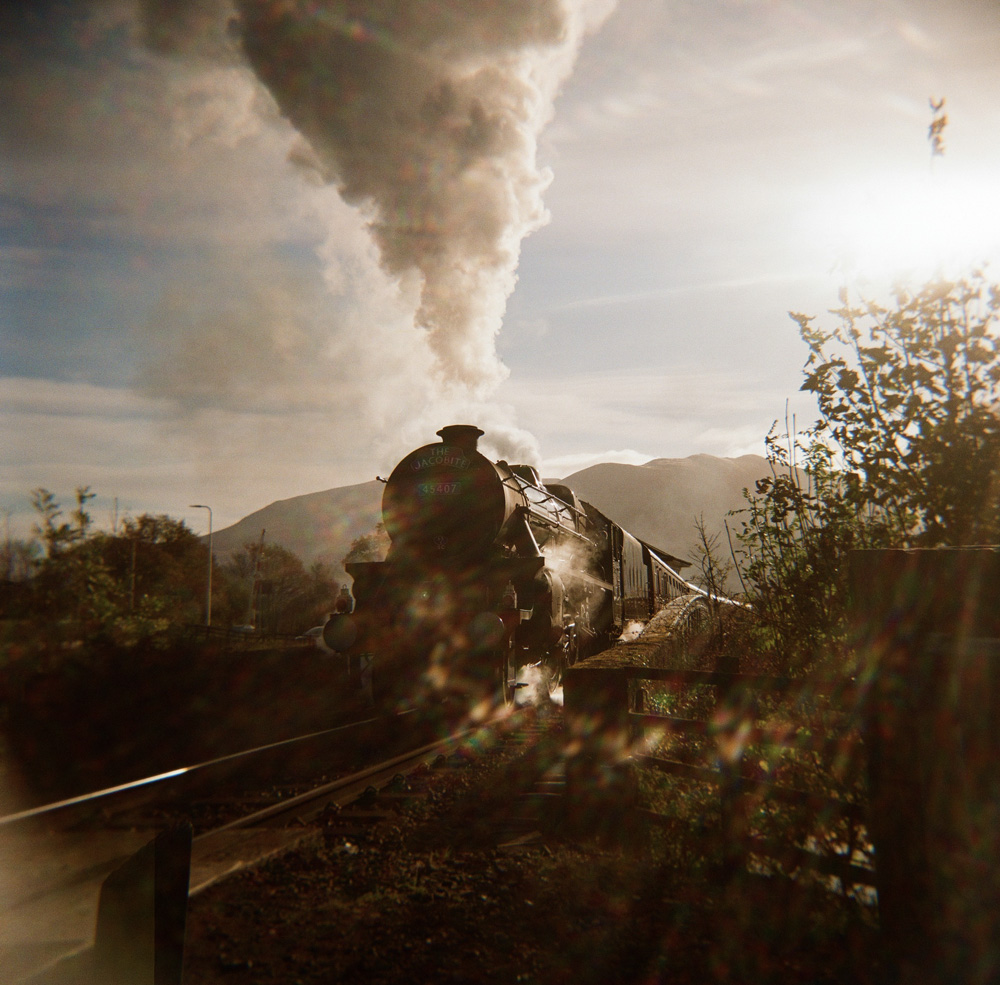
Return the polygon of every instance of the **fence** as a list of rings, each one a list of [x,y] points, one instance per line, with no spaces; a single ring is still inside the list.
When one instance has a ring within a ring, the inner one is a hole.
[[[856,707],[853,689],[829,683],[721,670],[711,672],[640,667],[603,667],[584,664],[567,672],[565,699],[570,726],[584,742],[570,772],[570,796],[584,822],[627,833],[649,826],[676,828],[679,819],[638,803],[637,773],[666,775],[713,787],[717,793],[716,836],[723,879],[748,866],[769,871],[798,872],[806,868],[837,879],[842,888],[874,885],[875,879],[866,829],[864,772],[859,717],[833,707]],[[788,840],[787,810],[800,808],[819,821],[808,834],[803,826],[794,827],[802,841]]]
[[[186,631],[190,640],[194,642],[214,643],[227,650],[248,650],[279,645],[290,646],[315,647],[315,641],[289,634],[281,634],[252,630],[237,626],[220,626],[190,625]]]
[[[857,551],[851,558],[850,573],[855,601],[854,639],[871,685],[867,726],[871,796],[871,836],[877,852],[880,925],[905,979],[980,985],[1000,983],[1000,605],[1000,548]]]
[[[616,817],[667,823],[635,802],[636,784],[629,780],[637,767],[711,784],[718,792],[718,831],[729,854],[723,874],[762,857],[789,871],[804,864],[840,880],[844,887],[867,883],[877,889],[880,927],[901,981],[1000,985],[1000,547],[853,551],[849,566],[853,603],[851,634],[861,685],[716,672],[706,673],[586,664],[568,671],[565,689],[566,717],[582,748],[570,772],[570,794],[578,809],[613,804]],[[832,837],[766,841],[757,829],[766,804],[799,805]],[[803,772],[809,784],[787,784],[781,770],[770,769],[766,749],[789,748],[800,766],[825,761],[829,771]],[[701,714],[680,714],[685,702],[674,697],[684,689],[711,690],[711,699],[701,698]],[[702,761],[691,755],[659,756],[656,746],[685,750],[684,737],[697,738]]]

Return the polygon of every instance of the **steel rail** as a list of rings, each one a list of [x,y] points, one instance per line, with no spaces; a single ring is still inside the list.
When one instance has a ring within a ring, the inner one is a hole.
[[[297,795],[279,801],[251,814],[245,815],[209,831],[204,832],[193,839],[195,845],[222,833],[236,828],[252,827],[285,814],[291,814],[299,806],[320,800],[331,801],[329,794],[350,791],[361,784],[370,785],[371,781],[388,774],[390,779],[398,773],[401,766],[413,763],[413,768],[425,761],[427,757],[459,741],[467,735],[480,731],[492,724],[496,720],[488,720],[379,763],[348,776],[342,777]],[[358,796],[351,791],[348,800]]]
[[[359,798],[372,786],[378,787],[444,751],[460,744],[465,737],[491,727],[504,716],[498,715],[294,796],[202,833],[190,841],[187,896],[192,897],[223,879],[316,836],[316,828],[307,827],[331,802],[343,807]],[[131,847],[124,852],[113,852],[80,868],[61,871],[56,879],[34,888],[24,886],[14,897],[6,898],[0,923],[7,923],[6,933],[0,933],[0,979],[21,983],[49,981],[46,975],[59,964],[91,961],[96,943],[93,929],[104,880],[135,856]],[[6,821],[43,816],[61,809],[95,802],[141,785],[185,774],[179,770],[9,816]],[[351,726],[340,727],[214,759],[199,765],[205,767],[314,738],[347,731]],[[377,718],[351,724],[375,726],[386,720]],[[18,965],[13,956],[23,951],[28,956]],[[313,807],[307,814],[302,810],[307,804]],[[291,815],[285,825],[283,815]],[[149,850],[151,842],[139,851]]]
[[[43,805],[0,817],[0,827],[17,822],[52,814],[64,809],[93,803],[112,796],[139,789],[231,762],[324,737],[331,736],[338,732],[378,724],[380,719],[372,718],[271,743],[262,746],[240,751],[195,764],[174,769],[136,780]]]

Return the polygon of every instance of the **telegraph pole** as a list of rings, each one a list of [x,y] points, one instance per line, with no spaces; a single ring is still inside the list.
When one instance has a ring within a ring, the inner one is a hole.
[[[211,626],[212,579],[213,556],[212,511],[211,507],[203,504],[189,504],[191,508],[203,508],[208,510],[209,518],[208,545],[208,565],[206,599],[206,618],[205,623],[207,628]]]

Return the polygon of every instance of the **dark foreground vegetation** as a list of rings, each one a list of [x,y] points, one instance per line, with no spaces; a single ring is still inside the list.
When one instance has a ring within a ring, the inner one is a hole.
[[[278,985],[448,983],[607,985],[712,982],[797,985],[885,982],[885,969],[873,912],[815,885],[743,874],[724,884],[713,877],[716,847],[696,824],[668,841],[614,844],[566,834],[579,828],[580,817],[555,818],[538,839],[516,848],[498,849],[489,816],[516,808],[497,794],[512,787],[505,762],[486,759],[454,772],[429,800],[415,800],[375,828],[347,837],[337,832],[336,819],[310,845],[209,890],[191,903],[184,980],[209,985]]]
[[[77,794],[331,725],[343,714],[346,668],[310,641],[295,641],[295,636],[324,621],[340,588],[323,564],[306,570],[299,559],[279,545],[248,544],[220,563],[212,557],[212,633],[205,632],[208,546],[181,522],[166,515],[127,517],[111,532],[95,530],[87,505],[94,495],[81,487],[68,518],[52,493],[38,488],[32,495],[37,517],[34,540],[4,544],[0,569],[0,765],[10,782],[4,785],[2,808],[9,809]]]
[[[353,708],[343,663],[307,644],[229,649],[192,642],[171,648],[83,650],[66,654],[55,667],[40,668],[25,660],[8,665],[0,674],[0,760],[12,782],[3,786],[0,813],[63,798],[341,724]]]

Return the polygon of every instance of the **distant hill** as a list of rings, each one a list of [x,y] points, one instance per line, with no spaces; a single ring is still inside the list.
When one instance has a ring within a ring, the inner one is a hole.
[[[700,454],[681,459],[656,459],[643,465],[600,464],[570,475],[564,481],[583,500],[592,504],[637,537],[678,557],[696,562],[698,538],[694,526],[697,518],[703,515],[708,535],[720,533],[719,550],[721,557],[728,559],[729,549],[724,528],[727,512],[744,507],[743,488],[753,491],[756,480],[770,474],[765,458],[754,454],[728,459]],[[695,572],[689,567],[683,573],[689,577]],[[739,520],[729,526],[735,531],[739,525]]]
[[[348,580],[341,563],[351,544],[358,537],[371,531],[381,518],[382,483],[373,481],[295,497],[275,502],[251,514],[234,524],[215,533],[213,547],[220,560],[246,543],[260,541],[262,529],[266,531],[265,544],[279,544],[299,556],[307,567],[316,561],[331,564],[338,580]]]
[[[696,556],[695,518],[703,514],[709,534],[723,531],[726,514],[744,504],[742,490],[769,472],[764,457],[749,455],[734,459],[696,455],[682,459],[657,459],[643,465],[607,464],[595,465],[560,480],[601,511],[641,539],[676,556],[694,561]],[[348,580],[340,564],[354,539],[371,531],[380,518],[382,483],[373,481],[277,501],[214,534],[214,550],[220,558],[259,538],[266,529],[265,544],[280,544],[298,555],[307,566],[317,560],[332,565],[337,579]],[[722,555],[729,557],[724,531],[719,545]],[[683,572],[690,577],[694,569]]]

